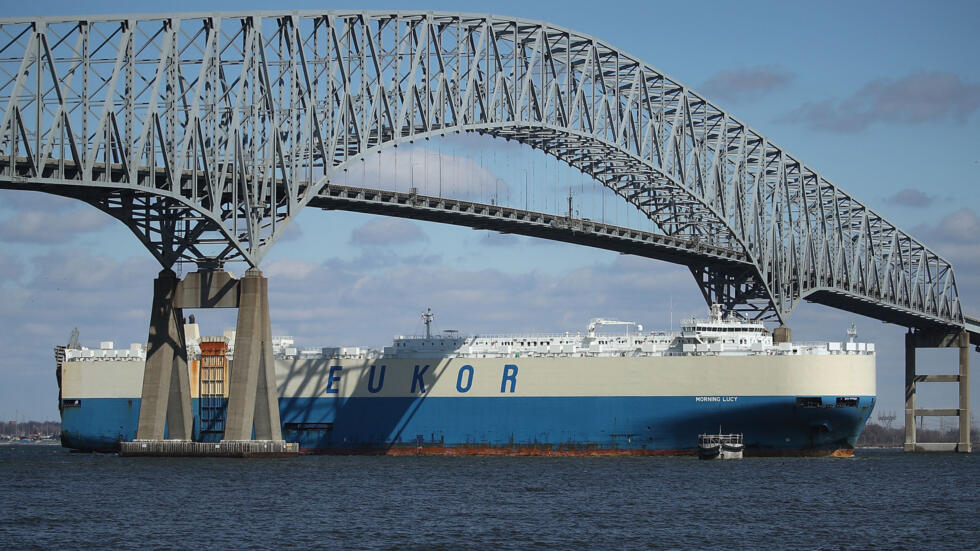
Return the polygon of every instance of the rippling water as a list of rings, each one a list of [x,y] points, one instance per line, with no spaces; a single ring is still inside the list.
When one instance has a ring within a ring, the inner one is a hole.
[[[829,549],[879,549],[971,548],[980,540],[980,455],[913,455],[895,451],[859,450],[854,458],[747,458],[741,461],[707,462],[692,458],[413,457],[305,457],[286,459],[153,459],[70,453],[57,446],[0,445],[0,548],[21,549],[325,548],[434,549],[483,548],[514,549],[784,548]]]

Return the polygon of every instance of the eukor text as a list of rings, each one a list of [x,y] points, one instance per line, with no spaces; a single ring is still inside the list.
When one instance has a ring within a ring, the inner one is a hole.
[[[385,385],[386,365],[371,365],[367,374],[367,389],[369,393],[374,394],[381,392]],[[517,386],[518,366],[514,364],[505,364],[502,369],[500,377],[500,394],[515,393]],[[431,387],[432,381],[427,384],[425,377],[431,365],[420,365],[416,364],[413,370],[409,392],[413,394],[423,394]],[[455,388],[458,393],[464,394],[470,391],[476,377],[476,371],[471,365],[465,364],[458,369],[456,375]],[[326,380],[327,384],[325,394],[338,394],[344,374],[344,367],[340,365],[334,365],[329,367]]]

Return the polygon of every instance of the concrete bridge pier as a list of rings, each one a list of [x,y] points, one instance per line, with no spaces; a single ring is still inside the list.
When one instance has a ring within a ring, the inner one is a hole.
[[[228,272],[217,270],[192,272],[181,282],[171,270],[163,270],[155,282],[148,347],[136,441],[121,443],[121,456],[227,456],[242,457],[297,454],[299,445],[282,441],[275,375],[268,296],[268,280],[256,269],[250,269],[242,280],[237,280]],[[229,395],[225,437],[220,443],[193,442],[191,400],[186,345],[182,323],[182,308],[239,308],[234,360],[230,370]],[[169,424],[169,439],[164,440],[164,427]]]
[[[155,281],[141,400],[137,431],[137,438],[147,440],[163,440],[165,429],[169,425],[169,437],[173,440],[191,440],[193,414],[191,408],[190,388],[182,311],[175,303],[179,282],[175,273],[168,269],[161,271]]]
[[[904,451],[909,452],[933,451],[970,453],[972,449],[970,438],[969,377],[969,360],[970,334],[965,330],[951,332],[936,330],[910,330],[906,335],[905,342],[906,374],[905,440]],[[916,361],[915,352],[917,348],[950,348],[959,347],[958,375],[917,375],[916,370]],[[915,420],[917,416],[959,416],[959,434],[957,443],[923,443],[917,441]],[[919,409],[916,405],[916,395],[917,385],[924,382],[956,382],[959,386],[959,407],[955,409]]]
[[[224,441],[252,440],[253,430],[255,440],[282,440],[275,376],[268,297],[268,280],[256,269],[250,269],[240,282],[239,309],[235,343],[235,361],[230,373],[228,409]]]

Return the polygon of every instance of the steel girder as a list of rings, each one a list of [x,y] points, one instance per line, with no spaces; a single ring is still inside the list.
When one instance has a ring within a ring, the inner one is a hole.
[[[310,202],[309,207],[330,210],[340,210],[415,219],[502,232],[583,245],[682,264],[723,266],[752,272],[753,265],[742,251],[715,247],[681,238],[562,215],[530,211],[525,209],[432,196],[378,189],[333,185],[323,187],[318,197]]]
[[[471,131],[519,141],[546,152],[594,177],[648,216],[665,235],[745,252],[755,267],[749,270],[689,264],[706,298],[756,318],[781,320],[804,298],[900,322],[963,325],[953,268],[942,258],[766,138],[692,90],[640,60],[593,37],[542,22],[486,15],[426,12],[308,11],[110,16],[0,20],[0,186],[79,196],[128,224],[166,268],[182,259],[206,264],[240,260],[257,266],[286,223],[349,163],[383,147],[452,131]]]

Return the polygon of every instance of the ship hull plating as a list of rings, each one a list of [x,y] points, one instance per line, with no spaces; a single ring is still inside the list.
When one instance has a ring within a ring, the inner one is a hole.
[[[721,430],[744,434],[746,455],[842,455],[851,451],[874,406],[874,356],[807,356],[612,358],[351,359],[277,360],[280,413],[284,438],[309,453],[420,455],[649,455],[697,453],[697,434]],[[135,438],[143,366],[130,361],[129,376],[100,381],[100,370],[66,363],[63,417],[63,445],[76,449],[110,451]],[[195,437],[204,440],[221,436],[201,433],[200,403],[195,396]]]

